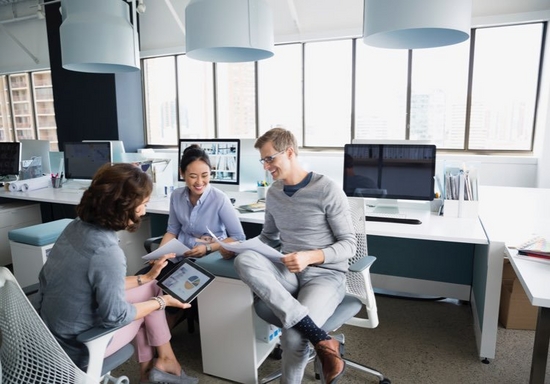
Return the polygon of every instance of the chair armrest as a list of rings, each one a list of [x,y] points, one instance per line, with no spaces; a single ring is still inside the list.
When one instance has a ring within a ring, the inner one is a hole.
[[[376,257],[372,256],[366,256],[358,260],[349,266],[349,270],[352,272],[361,272],[365,270],[365,269],[369,269],[376,259]]]
[[[90,342],[101,337],[106,336],[112,336],[109,334],[123,327],[124,325],[115,327],[107,328],[100,326],[94,327],[82,333],[77,336],[77,341],[84,343]]]
[[[86,370],[87,374],[88,374],[95,378],[101,377],[103,367],[105,352],[107,347],[111,341],[115,331],[123,327],[124,325],[120,326],[108,328],[98,326],[90,329],[77,336],[77,340],[85,344],[89,353],[89,361]]]
[[[159,236],[155,237],[149,238],[144,241],[144,246],[146,250],[148,253],[152,252],[152,245],[155,244],[160,244],[161,239],[162,241],[163,236]]]

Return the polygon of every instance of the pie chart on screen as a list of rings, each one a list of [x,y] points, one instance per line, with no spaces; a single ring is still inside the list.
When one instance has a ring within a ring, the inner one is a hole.
[[[184,287],[187,289],[192,289],[200,285],[200,281],[199,277],[195,276],[190,276],[186,282],[184,283]]]

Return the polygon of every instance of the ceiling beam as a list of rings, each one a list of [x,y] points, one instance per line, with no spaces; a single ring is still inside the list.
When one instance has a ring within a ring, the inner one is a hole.
[[[302,29],[300,23],[300,22],[296,8],[295,1],[293,0],[287,0],[287,2],[291,16],[292,19],[296,27],[298,34],[302,34]]]
[[[165,0],[165,3],[171,14],[184,36],[186,35],[186,32],[185,27],[182,21],[175,10],[171,1],[172,0]]]

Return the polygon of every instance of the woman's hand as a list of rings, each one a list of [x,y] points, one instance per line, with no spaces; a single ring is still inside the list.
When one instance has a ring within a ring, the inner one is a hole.
[[[161,297],[165,300],[166,306],[173,307],[175,307],[183,309],[190,308],[192,304],[186,303],[184,303],[174,298],[170,295],[165,294]]]
[[[150,281],[156,279],[162,270],[168,263],[168,259],[172,259],[176,256],[175,253],[169,253],[150,263],[151,267],[151,269],[148,273],[144,275],[146,279],[146,281]]]
[[[200,258],[206,255],[207,253],[207,249],[206,244],[202,243],[197,245],[188,251],[184,253],[184,256],[194,258]]]

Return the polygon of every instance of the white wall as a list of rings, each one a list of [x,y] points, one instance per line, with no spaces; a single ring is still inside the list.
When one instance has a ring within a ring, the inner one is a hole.
[[[439,154],[437,156],[436,169],[436,174],[442,175],[447,160],[453,163],[465,163],[478,169],[479,180],[481,185],[494,186],[536,187],[537,173],[537,159],[533,157],[478,156],[470,155],[466,156]],[[341,186],[343,182],[343,153],[327,152],[309,152],[301,151],[299,154],[300,163],[308,170],[314,171],[325,174],[333,179]]]
[[[537,159],[533,157],[480,156],[469,155],[465,156],[444,154],[438,154],[436,165],[436,174],[442,175],[445,165],[445,161],[449,161],[454,164],[463,162],[470,166],[475,166],[478,170],[480,185],[491,186],[537,187]],[[319,152],[300,150],[298,158],[306,170],[313,171],[324,174],[330,177],[339,185],[343,185],[343,152]],[[247,151],[246,160],[247,166],[240,168],[248,172],[255,172],[251,175],[240,175],[246,180],[259,180],[263,174],[263,168],[259,161],[259,152],[254,156]],[[171,149],[155,150],[163,158],[169,158],[173,161],[171,169],[174,185],[178,185],[177,176],[179,160],[177,150]],[[253,186],[246,184],[246,190],[254,190]]]

